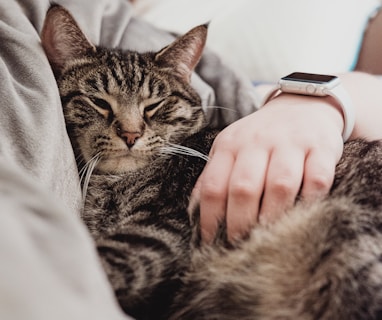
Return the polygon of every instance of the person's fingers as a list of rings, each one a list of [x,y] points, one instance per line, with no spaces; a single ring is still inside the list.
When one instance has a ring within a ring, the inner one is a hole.
[[[294,205],[296,197],[301,187],[303,175],[305,155],[302,149],[283,148],[273,151],[269,162],[265,184],[264,192],[260,212],[259,221],[263,224],[274,222],[278,218],[288,209]]]
[[[200,203],[201,189],[201,187],[203,179],[203,172],[202,172],[194,186],[194,187],[191,194],[189,203],[188,207],[188,211],[189,215],[192,215],[194,211]]]
[[[268,163],[268,153],[264,150],[252,149],[248,148],[240,153],[236,159],[235,164],[230,177],[228,191],[228,198],[226,218],[228,239],[232,241],[245,235],[254,224],[256,223],[259,211],[259,206],[264,186],[265,174]]]
[[[306,201],[310,201],[313,199],[322,197],[328,193],[330,189],[333,182],[337,160],[332,153],[328,153],[321,149],[316,148],[309,153],[306,158],[305,163],[303,182],[301,193],[301,197]]]
[[[213,154],[202,175],[202,179],[200,189],[200,214],[201,232],[202,240],[208,243],[212,241],[216,233],[219,222],[223,220],[225,216],[227,202],[228,184],[231,172],[234,162],[233,154],[224,149],[218,151]]]

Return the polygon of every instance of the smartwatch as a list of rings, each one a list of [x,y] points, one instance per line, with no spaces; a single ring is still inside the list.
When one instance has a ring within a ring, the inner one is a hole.
[[[344,141],[347,141],[353,131],[355,122],[355,110],[349,95],[342,86],[340,80],[337,76],[329,75],[315,74],[298,72],[294,72],[280,79],[277,85],[264,99],[263,105],[271,100],[282,92],[312,96],[324,97],[329,96],[333,97],[338,103],[341,109],[344,120],[344,127],[342,135]]]

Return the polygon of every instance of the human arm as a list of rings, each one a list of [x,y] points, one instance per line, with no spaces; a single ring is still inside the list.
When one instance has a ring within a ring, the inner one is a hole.
[[[343,145],[342,139],[343,119],[338,104],[330,97],[321,98],[287,94],[282,94],[258,111],[234,123],[221,132],[213,145],[210,155],[211,159],[202,174],[193,193],[193,198],[200,199],[202,237],[206,241],[211,241],[219,221],[226,220],[229,239],[241,237],[254,225],[259,222],[272,222],[293,204],[301,188],[301,197],[307,200],[325,195],[329,190],[333,180],[335,167],[342,153]],[[350,95],[356,110],[356,124],[351,138],[364,137],[371,139],[382,138],[382,127],[379,123],[382,115],[382,103],[381,80],[364,73],[352,72],[340,76],[343,85]]]
[[[350,139],[360,138],[375,139],[382,139],[382,133],[382,80],[379,78],[366,73],[358,72],[351,72],[341,76],[341,80],[346,89],[351,96],[351,98],[356,109],[356,120],[354,129]]]

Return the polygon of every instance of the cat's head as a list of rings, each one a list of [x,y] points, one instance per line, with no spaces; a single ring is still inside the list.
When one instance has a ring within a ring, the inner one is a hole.
[[[200,98],[190,84],[191,73],[200,59],[206,40],[207,26],[198,26],[158,52],[140,53],[115,49],[106,49],[93,45],[82,32],[69,12],[61,6],[54,5],[48,10],[41,36],[43,46],[56,77],[64,110],[64,114],[68,132],[77,157],[87,164],[94,156],[99,159],[96,169],[106,173],[118,173],[134,170],[148,164],[152,158],[158,156],[160,148],[169,143],[180,143],[188,136],[198,131],[205,124]]]

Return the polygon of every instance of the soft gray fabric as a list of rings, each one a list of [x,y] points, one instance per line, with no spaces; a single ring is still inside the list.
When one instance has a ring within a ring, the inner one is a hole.
[[[40,43],[39,37],[49,0],[0,0],[0,233],[0,319],[14,320],[107,319],[125,319],[117,306],[108,283],[97,258],[91,239],[79,218],[80,204],[80,194],[78,176],[72,150],[66,132],[57,88],[54,77]],[[70,10],[88,36],[95,44],[139,50],[156,50],[169,43],[174,37],[133,17],[131,7],[126,0],[55,0]],[[225,109],[206,108],[210,118],[212,109],[220,113],[212,118],[220,120],[216,125],[223,125],[255,109],[249,84],[223,65],[213,54],[206,53],[196,74],[192,78],[193,83],[202,96],[205,106],[218,104],[238,111],[220,111]]]
[[[35,7],[25,2],[22,9],[14,0],[0,0],[0,54],[1,58],[0,69],[0,148],[1,156],[8,161],[16,163],[37,181],[43,184],[59,197],[63,199],[69,210],[78,210],[79,200],[78,180],[73,155],[70,151],[70,143],[66,134],[58,93],[52,72],[43,52],[37,32],[23,13],[28,8],[34,8],[29,12],[34,24],[41,26],[41,21],[48,5],[48,1],[39,1],[39,5]],[[40,5],[45,2],[45,6]]]
[[[83,225],[76,216],[70,215],[57,205],[56,200],[51,200],[51,194],[41,190],[32,179],[12,165],[0,158],[0,202],[1,206],[0,245],[0,319],[9,320],[61,320],[76,319],[80,320],[113,319],[129,319],[122,314],[114,299],[114,296],[100,265],[93,246]]]
[[[0,319],[14,320],[121,319],[129,318],[120,311],[108,282],[99,262],[91,240],[78,215],[80,196],[78,178],[72,151],[65,129],[58,93],[53,75],[40,43],[38,35],[49,1],[26,1],[0,0],[0,213]]]

